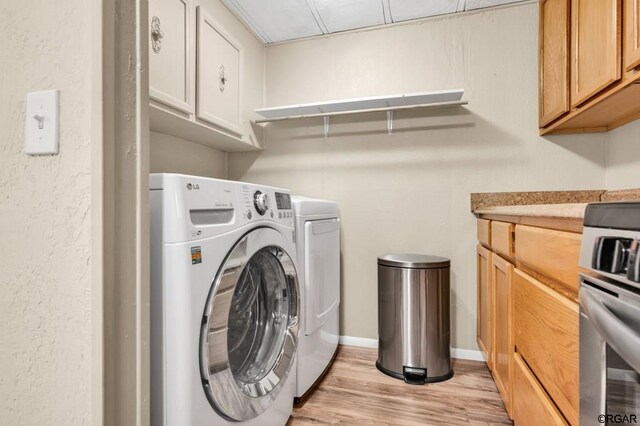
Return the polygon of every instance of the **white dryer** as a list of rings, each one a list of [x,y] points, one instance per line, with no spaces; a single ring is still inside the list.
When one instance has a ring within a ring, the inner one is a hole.
[[[302,399],[329,367],[337,350],[339,339],[340,273],[340,217],[337,202],[294,196],[293,201],[295,219],[296,241],[300,282],[301,314],[301,329],[299,342],[297,367],[296,401]]]
[[[299,299],[295,257],[293,217],[290,196],[287,190],[236,182],[172,174],[152,174],[150,195],[152,227],[151,360],[151,422],[153,426],[284,425],[291,414],[295,388],[295,356],[297,348]]]

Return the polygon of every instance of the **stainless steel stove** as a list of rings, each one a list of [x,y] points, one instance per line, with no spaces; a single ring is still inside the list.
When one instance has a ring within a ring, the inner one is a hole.
[[[602,203],[588,205],[585,214],[580,264],[583,269],[580,278],[580,423],[583,426],[620,423],[637,424],[640,420],[640,203]]]

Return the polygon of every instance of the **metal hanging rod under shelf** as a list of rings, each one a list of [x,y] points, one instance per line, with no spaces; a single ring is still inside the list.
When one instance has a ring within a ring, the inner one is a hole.
[[[454,107],[468,105],[468,101],[454,101],[448,102],[433,103],[410,105],[389,107],[365,109],[345,111],[332,112],[308,114],[260,119],[253,121],[258,124],[288,120],[323,117],[327,117],[347,115],[361,114],[373,112],[382,112],[407,110],[416,109],[434,109]]]

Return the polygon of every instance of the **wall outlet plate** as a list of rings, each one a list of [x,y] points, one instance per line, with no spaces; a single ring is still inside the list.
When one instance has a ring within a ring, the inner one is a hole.
[[[47,91],[31,92],[26,95],[25,135],[25,153],[31,155],[45,155],[58,154],[59,148],[59,90],[49,90]]]

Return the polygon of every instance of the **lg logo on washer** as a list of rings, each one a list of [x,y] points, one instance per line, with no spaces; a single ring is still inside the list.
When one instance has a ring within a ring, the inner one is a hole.
[[[199,190],[200,188],[198,184],[187,183],[186,187],[187,187],[188,190]]]

